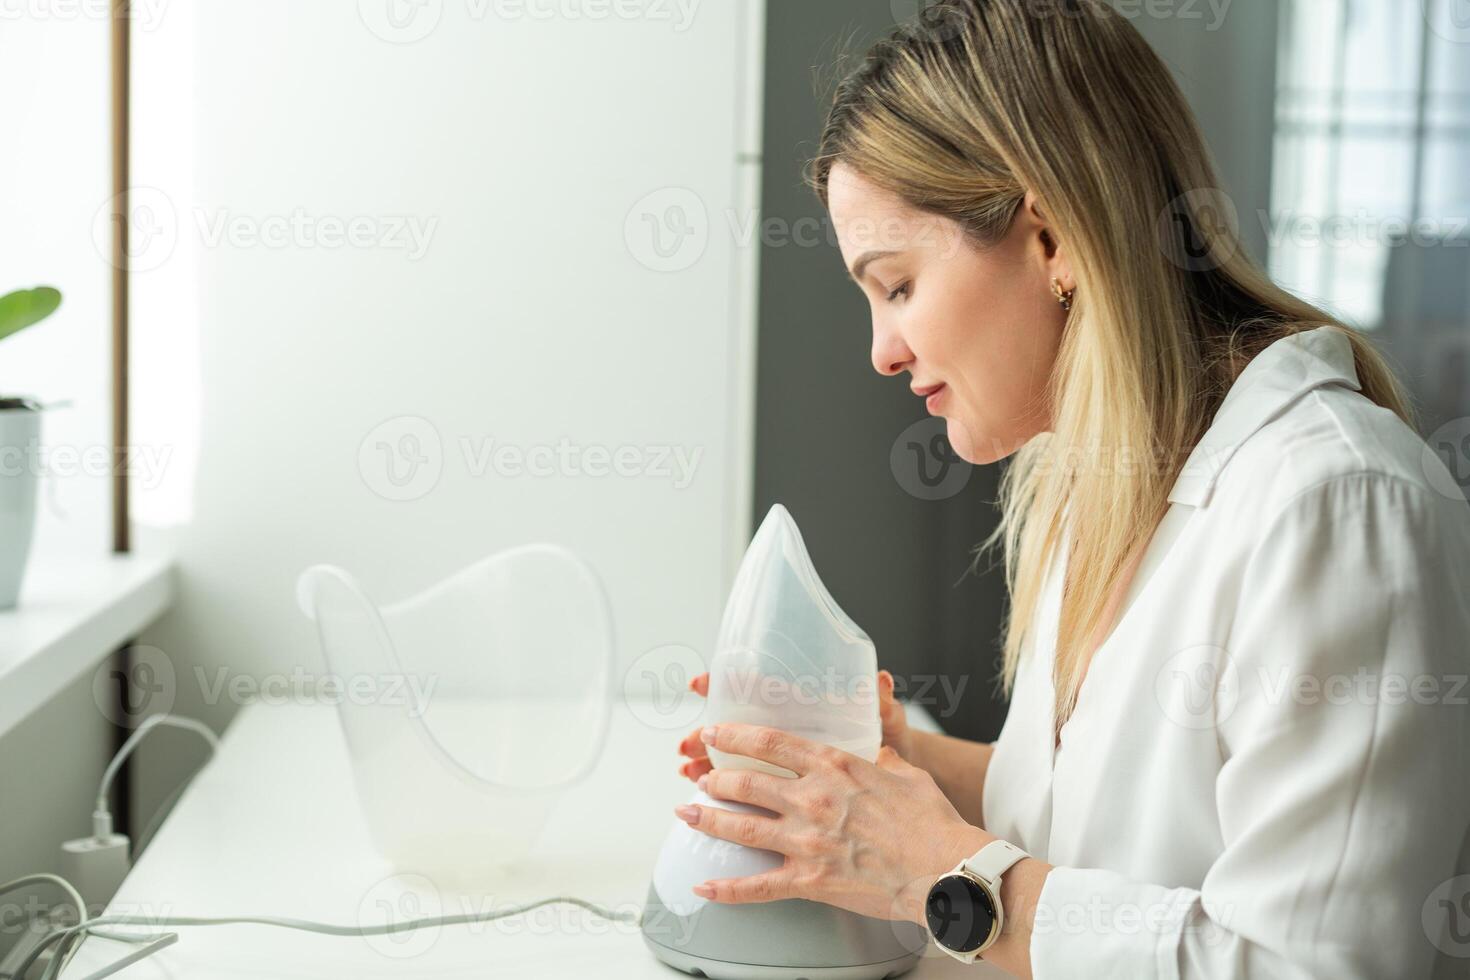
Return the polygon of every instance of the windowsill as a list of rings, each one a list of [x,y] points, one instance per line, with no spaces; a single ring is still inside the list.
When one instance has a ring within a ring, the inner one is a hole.
[[[0,737],[143,629],[168,607],[174,598],[172,559],[134,555],[102,555],[92,558],[37,556],[28,568],[17,608],[0,613]]]

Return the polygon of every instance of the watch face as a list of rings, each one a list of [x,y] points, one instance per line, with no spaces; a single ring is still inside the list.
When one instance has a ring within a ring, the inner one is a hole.
[[[963,953],[973,952],[982,946],[991,933],[996,918],[994,905],[988,892],[977,882],[966,875],[952,874],[940,878],[930,890],[926,903],[926,917],[929,929],[939,943],[949,949]]]

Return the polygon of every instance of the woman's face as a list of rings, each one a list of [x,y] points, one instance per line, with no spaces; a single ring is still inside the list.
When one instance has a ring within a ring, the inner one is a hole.
[[[974,464],[987,464],[1011,455],[1035,435],[1050,428],[1047,388],[1067,315],[1051,291],[1050,278],[1057,277],[1065,290],[1073,287],[1070,270],[1030,192],[1005,238],[990,250],[976,250],[954,220],[915,209],[868,181],[846,164],[837,163],[829,173],[828,204],[845,265],[870,302],[873,330],[872,363],[880,375],[910,374],[910,386],[922,396],[941,385],[927,404],[931,413],[946,418],[949,442],[960,457]]]

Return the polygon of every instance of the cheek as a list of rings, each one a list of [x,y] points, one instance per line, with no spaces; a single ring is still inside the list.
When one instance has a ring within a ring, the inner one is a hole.
[[[974,464],[989,463],[1008,456],[1050,423],[1046,408],[1046,392],[1056,354],[1062,320],[1057,312],[1014,290],[1001,289],[970,295],[965,308],[971,311],[956,336],[945,371],[959,397],[944,410],[950,421],[950,440],[957,453]]]

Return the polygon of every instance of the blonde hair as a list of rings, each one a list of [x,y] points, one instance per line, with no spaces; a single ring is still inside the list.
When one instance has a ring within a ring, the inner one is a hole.
[[[1413,424],[1412,413],[1390,367],[1359,332],[1274,284],[1245,254],[1232,223],[1218,219],[1225,201],[1194,117],[1165,65],[1131,24],[1101,0],[939,0],[873,47],[837,87],[808,180],[826,207],[828,174],[839,161],[915,208],[952,218],[981,250],[1003,239],[1028,189],[1033,190],[1074,271],[1076,290],[1048,389],[1052,427],[1018,451],[1002,479],[1000,524],[976,555],[1003,540],[1010,606],[1003,634],[1002,683],[1010,691],[1050,564],[1066,532],[1068,555],[1054,669],[1056,729],[1070,716],[1096,634],[1107,626],[1110,599],[1167,508],[1170,488],[1240,369],[1260,350],[1285,335],[1319,326],[1339,328],[1351,338],[1363,394]]]

